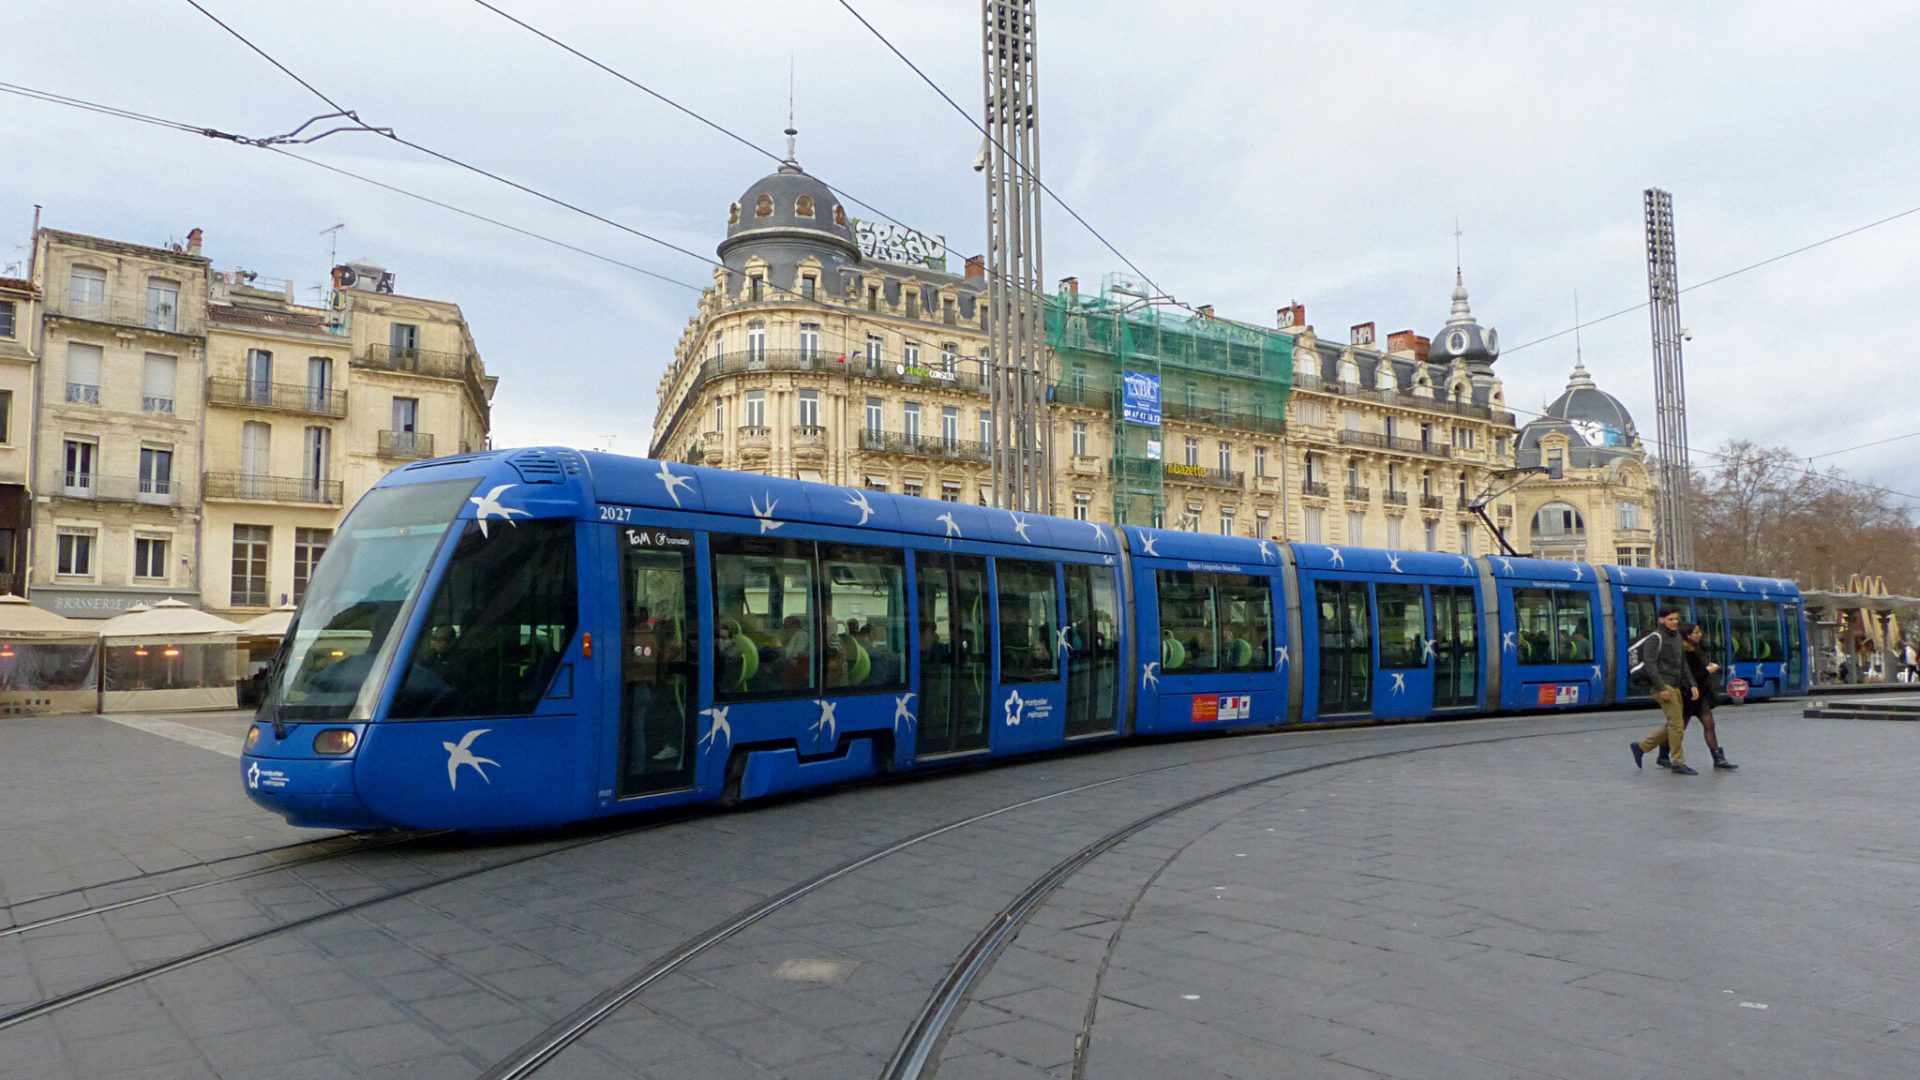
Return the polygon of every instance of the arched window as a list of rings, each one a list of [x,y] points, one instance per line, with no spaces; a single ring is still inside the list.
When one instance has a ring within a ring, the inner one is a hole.
[[[756,199],[755,212],[756,217],[770,217],[773,213],[773,201],[770,195],[763,194]]]
[[[735,225],[739,223],[741,215],[741,206],[739,202],[735,202],[730,205],[728,225]]]
[[[814,204],[811,196],[803,195],[796,198],[795,213],[797,217],[810,218],[815,217]]]
[[[1576,508],[1564,502],[1553,502],[1541,507],[1534,516],[1532,523],[1532,534],[1536,540],[1544,541],[1567,540],[1576,540],[1584,538],[1585,530],[1584,520]]]
[[[834,224],[844,227],[847,225],[847,219],[843,207],[839,204],[835,204],[833,208],[833,218]]]

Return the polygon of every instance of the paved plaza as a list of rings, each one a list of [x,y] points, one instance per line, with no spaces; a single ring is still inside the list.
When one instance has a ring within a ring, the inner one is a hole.
[[[1680,777],[1632,763],[1626,743],[1654,727],[1651,713],[1603,713],[1172,741],[850,789],[679,822],[501,838],[371,838],[293,830],[243,799],[232,754],[243,715],[0,720],[0,1025],[0,1078],[479,1077],[589,1002],[729,916],[902,838],[1002,807],[1013,807],[850,871],[665,973],[537,1071],[540,1077],[878,1077],[942,975],[1025,887],[1129,822],[1180,807],[1101,850],[1042,899],[961,1005],[934,1059],[946,1078],[1406,1078],[1899,1077],[1920,1075],[1920,818],[1911,795],[1920,724],[1802,718],[1802,702],[1723,710],[1721,738],[1741,770]],[[150,977],[148,968],[305,918],[295,927]],[[101,904],[200,883],[205,887],[103,913],[41,924]],[[133,978],[83,1001],[62,996]]]

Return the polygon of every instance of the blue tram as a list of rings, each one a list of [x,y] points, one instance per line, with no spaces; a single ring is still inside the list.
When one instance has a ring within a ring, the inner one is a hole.
[[[598,453],[529,448],[421,462],[390,473],[354,507],[318,568],[272,672],[240,766],[247,795],[300,826],[519,829],[702,801],[729,802],[887,772],[1154,733],[1597,706],[1631,700],[1623,655],[1666,602],[1706,626],[1714,653],[1760,697],[1803,693],[1807,679],[1800,594],[1791,582],[1545,561],[1293,544],[1056,518]]]

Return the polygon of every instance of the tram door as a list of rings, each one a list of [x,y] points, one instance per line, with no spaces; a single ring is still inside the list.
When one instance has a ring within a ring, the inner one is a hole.
[[[1789,692],[1801,689],[1803,685],[1801,622],[1800,606],[1793,604],[1780,609],[1784,621],[1784,634],[1786,663],[1785,670],[1785,687]]]
[[[1116,577],[1110,566],[1065,565],[1068,657],[1066,736],[1071,737],[1113,732],[1117,729],[1118,645],[1115,632],[1118,624]]]
[[[988,747],[987,685],[990,650],[986,567],[984,557],[921,552],[915,554],[919,677],[917,688],[917,757],[982,750]]]
[[[1478,625],[1473,589],[1463,587],[1435,586],[1432,590],[1434,613],[1435,671],[1434,705],[1437,709],[1477,705],[1479,683]]]
[[[1320,679],[1318,713],[1324,715],[1367,712],[1370,708],[1372,631],[1367,585],[1354,582],[1317,582],[1316,587],[1316,604],[1318,611]]]
[[[622,579],[620,793],[621,797],[692,787],[696,755],[699,642],[692,535],[652,530],[625,529],[621,541]]]

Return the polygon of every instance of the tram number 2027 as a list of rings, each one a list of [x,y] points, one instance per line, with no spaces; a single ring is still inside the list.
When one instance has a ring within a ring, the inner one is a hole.
[[[600,509],[600,520],[604,522],[617,522],[624,523],[632,520],[632,508],[620,506],[608,506],[602,505]]]

